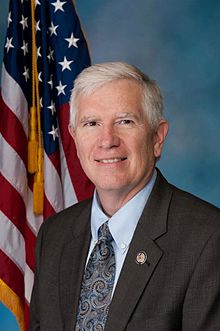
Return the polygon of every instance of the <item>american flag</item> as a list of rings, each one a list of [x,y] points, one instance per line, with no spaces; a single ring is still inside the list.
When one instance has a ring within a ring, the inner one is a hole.
[[[34,246],[37,233],[42,222],[49,216],[78,201],[91,196],[93,187],[83,172],[78,161],[74,144],[68,132],[69,108],[68,103],[74,79],[81,70],[91,64],[87,46],[74,5],[73,0],[11,0],[9,5],[8,26],[4,49],[4,59],[2,69],[0,108],[0,225],[0,299],[15,315],[22,331],[28,328],[28,320],[29,306],[34,276]],[[33,68],[31,60],[34,49],[36,50],[37,68],[41,116],[41,124],[44,153],[44,205],[43,214],[36,216],[33,212],[33,176],[27,173],[29,123],[29,111],[33,101],[32,90],[32,76]],[[36,41],[36,49],[33,45],[32,27]],[[34,21],[32,21],[31,8],[34,13]]]

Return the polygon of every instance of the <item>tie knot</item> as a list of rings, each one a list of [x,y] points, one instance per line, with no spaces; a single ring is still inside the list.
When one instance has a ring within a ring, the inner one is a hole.
[[[114,239],[113,238],[110,232],[107,222],[103,223],[105,224],[102,224],[98,230],[98,240],[101,241],[106,241],[110,242]]]

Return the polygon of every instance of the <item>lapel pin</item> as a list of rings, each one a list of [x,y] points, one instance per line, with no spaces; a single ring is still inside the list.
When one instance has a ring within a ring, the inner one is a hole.
[[[148,257],[146,252],[145,251],[141,251],[137,253],[136,259],[136,263],[139,264],[145,264],[143,263],[147,262],[147,257]]]

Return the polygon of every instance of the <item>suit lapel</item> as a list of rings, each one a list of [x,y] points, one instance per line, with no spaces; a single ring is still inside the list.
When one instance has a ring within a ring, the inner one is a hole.
[[[139,221],[133,238],[123,267],[115,290],[109,312],[108,319],[106,324],[105,331],[121,331],[125,330],[129,319],[137,304],[140,297],[148,283],[150,278],[156,269],[163,255],[163,251],[158,246],[154,240],[167,232],[167,217],[168,209],[172,193],[170,187],[160,173],[159,173],[153,190],[146,205],[142,215]],[[142,251],[147,255],[147,261],[143,264],[137,262],[137,254]]]
[[[160,260],[163,254],[161,250],[155,245],[153,241],[149,238],[144,237],[143,233],[139,229],[136,233],[134,240],[130,248],[116,288],[110,308],[107,322],[106,326],[105,331],[111,331],[115,330],[120,331],[124,330],[131,315],[138,301],[152,274]],[[136,258],[139,251],[143,251],[147,253],[147,263],[141,264],[136,264]],[[139,235],[139,240],[135,239]]]
[[[63,319],[65,326],[65,330],[73,330],[76,321],[76,317],[79,297],[80,293],[81,281],[83,274],[89,247],[91,235],[90,232],[90,210],[91,205],[90,202],[76,218],[72,213],[72,233],[71,240],[65,244],[62,254],[60,264],[60,290],[61,310],[63,314]]]

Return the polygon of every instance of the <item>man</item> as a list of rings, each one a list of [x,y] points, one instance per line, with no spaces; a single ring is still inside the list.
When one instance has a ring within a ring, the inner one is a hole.
[[[84,171],[94,184],[96,188],[93,199],[74,205],[46,221],[41,228],[37,241],[35,281],[31,304],[31,323],[30,330],[59,331],[63,330],[148,331],[220,331],[220,214],[217,208],[169,184],[154,165],[159,158],[168,130],[168,125],[162,114],[162,98],[158,86],[135,67],[122,63],[115,62],[91,66],[83,71],[76,79],[71,99],[71,112],[69,130],[75,142],[79,158]],[[105,235],[101,232],[105,226]]]

